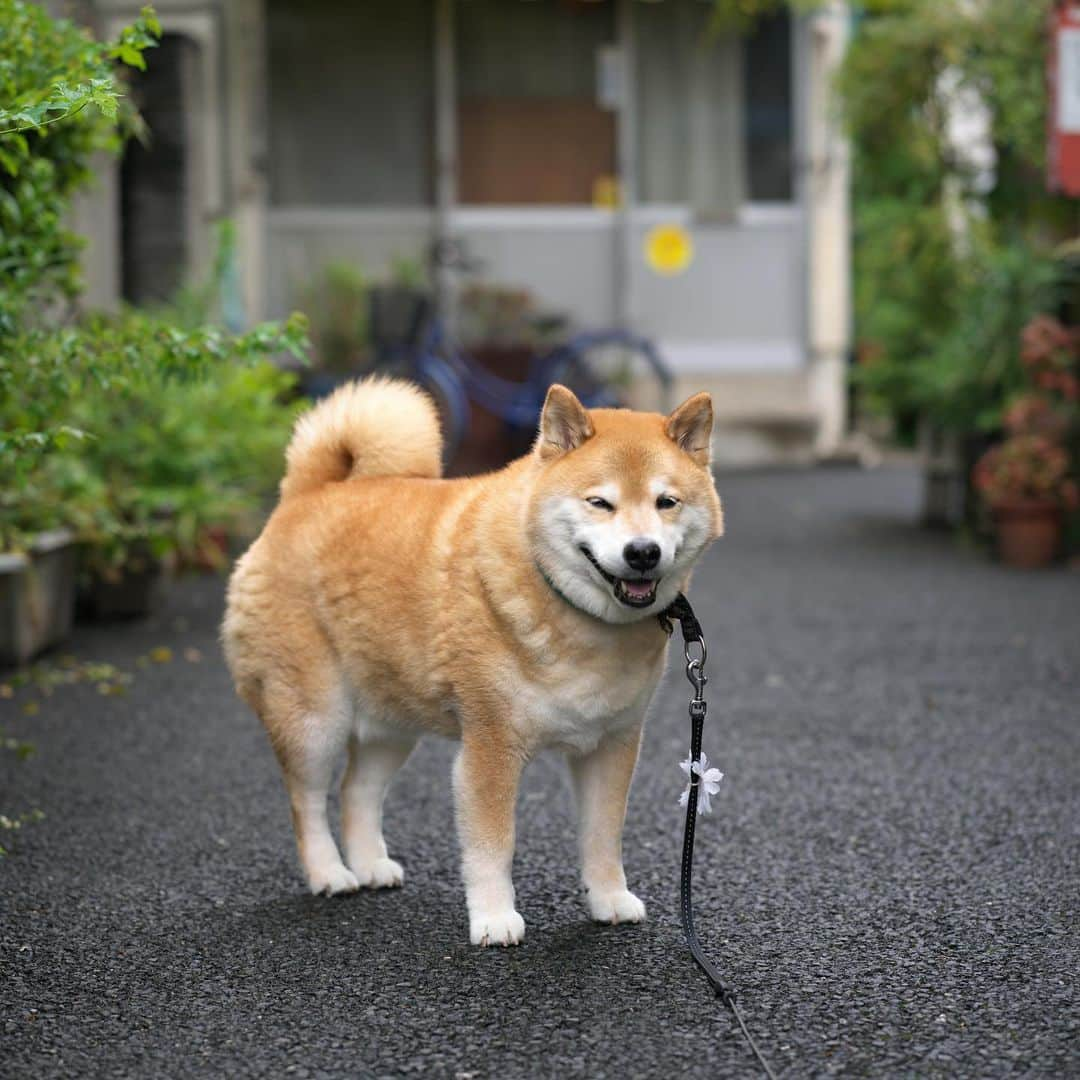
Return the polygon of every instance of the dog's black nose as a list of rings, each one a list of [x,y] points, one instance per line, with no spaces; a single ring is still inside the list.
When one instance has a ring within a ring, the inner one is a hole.
[[[637,571],[644,572],[653,569],[659,562],[661,555],[660,546],[655,542],[646,538],[635,538],[624,546],[623,557],[628,566]]]

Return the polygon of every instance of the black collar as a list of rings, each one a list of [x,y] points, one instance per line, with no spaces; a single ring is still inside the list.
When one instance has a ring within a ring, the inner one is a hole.
[[[544,581],[554,594],[563,602],[577,611],[594,618],[598,618],[590,612],[576,605],[555,583],[540,564],[539,562],[534,560],[535,565],[538,572]]]

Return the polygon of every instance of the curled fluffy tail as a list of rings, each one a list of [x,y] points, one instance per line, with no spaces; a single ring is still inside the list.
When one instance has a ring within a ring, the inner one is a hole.
[[[286,452],[286,473],[280,488],[283,500],[350,477],[397,475],[435,478],[441,475],[442,438],[436,409],[430,398],[414,384],[381,376],[374,376],[342,386],[299,419]]]

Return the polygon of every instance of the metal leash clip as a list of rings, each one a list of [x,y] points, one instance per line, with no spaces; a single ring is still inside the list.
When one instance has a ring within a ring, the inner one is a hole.
[[[695,691],[691,706],[691,715],[694,715],[694,705],[700,704],[702,717],[705,711],[704,689],[708,681],[708,677],[705,671],[705,665],[707,658],[707,649],[703,638],[691,638],[686,640],[684,644],[684,655],[686,659],[686,675]],[[695,655],[692,648],[696,644],[700,649],[700,655]]]

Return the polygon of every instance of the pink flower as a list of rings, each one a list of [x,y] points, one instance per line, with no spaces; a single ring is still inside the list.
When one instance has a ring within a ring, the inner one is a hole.
[[[987,451],[976,464],[972,478],[975,487],[991,506],[1026,500],[1066,502],[1075,486],[1069,476],[1069,459],[1063,448],[1041,434],[1017,434]]]

